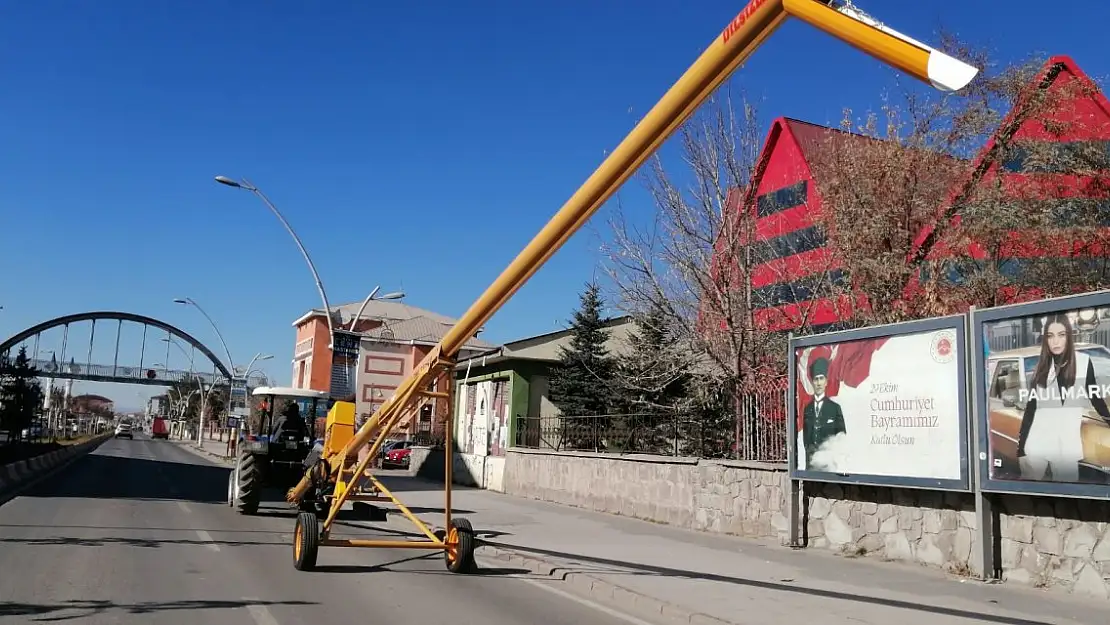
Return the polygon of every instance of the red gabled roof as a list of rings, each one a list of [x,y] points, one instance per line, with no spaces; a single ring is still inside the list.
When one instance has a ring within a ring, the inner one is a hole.
[[[881,140],[836,128],[830,127],[792,118],[778,118],[783,121],[807,162],[811,162],[816,153],[822,146],[832,143],[839,146],[854,143],[869,143]]]

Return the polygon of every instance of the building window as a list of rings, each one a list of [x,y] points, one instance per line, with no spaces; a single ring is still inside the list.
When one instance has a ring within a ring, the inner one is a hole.
[[[1050,205],[1046,207],[1050,214],[1050,219],[1061,227],[1073,226],[1086,227],[1110,227],[1110,200],[1103,198],[1061,198],[1045,201]]]
[[[834,288],[843,286],[846,282],[847,277],[846,272],[841,269],[836,269],[831,271],[814,274],[788,282],[774,284],[754,289],[752,295],[752,304],[755,309],[772,308],[825,298],[829,296]]]
[[[299,342],[295,346],[295,357],[304,355],[309,353],[312,351],[314,344],[314,339],[310,337]]]
[[[824,233],[818,226],[810,226],[785,234],[764,240],[753,247],[754,258],[752,260],[756,265],[822,248],[826,245],[827,239]]]
[[[1101,170],[1110,168],[1110,141],[1103,140],[1083,141],[1054,142],[1046,141],[1026,141],[1014,144],[1005,149],[1001,159],[1001,169],[1013,173],[1066,173],[1080,166],[1085,169]]]
[[[802,181],[764,194],[756,197],[757,217],[761,218],[792,208],[805,204],[807,200],[808,182]]]

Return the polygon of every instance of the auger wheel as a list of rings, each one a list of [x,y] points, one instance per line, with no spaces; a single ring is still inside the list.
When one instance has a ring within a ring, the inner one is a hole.
[[[313,512],[299,512],[297,519],[293,538],[294,556],[294,567],[301,571],[312,571],[316,566],[320,544],[320,529],[319,520]]]
[[[448,544],[445,553],[446,568],[453,573],[471,573],[477,568],[475,557],[475,552],[477,544],[471,523],[466,518],[453,518],[444,540]]]

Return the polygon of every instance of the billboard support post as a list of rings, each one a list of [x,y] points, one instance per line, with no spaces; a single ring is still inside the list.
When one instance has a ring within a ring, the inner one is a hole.
[[[997,572],[994,543],[994,513],[990,496],[982,491],[982,484],[985,477],[983,463],[979,461],[987,456],[988,451],[975,433],[981,420],[986,418],[981,407],[975,399],[975,395],[983,382],[982,361],[981,355],[985,353],[986,347],[982,333],[977,331],[976,316],[976,306],[971,306],[967,315],[967,334],[971,348],[966,351],[965,357],[968,374],[968,404],[971,416],[969,420],[969,441],[971,446],[974,471],[973,491],[976,523],[974,540],[979,550],[978,559],[979,568],[977,572],[980,579],[985,581],[997,578]]]
[[[796,373],[795,352],[793,348],[794,335],[792,331],[788,336],[788,343],[790,347],[788,355],[788,391],[784,395],[784,400],[786,404],[784,413],[787,417],[787,455],[788,469],[785,476],[788,483],[787,493],[788,537],[788,546],[792,548],[801,548],[805,546],[802,540],[803,533],[802,524],[804,522],[802,481],[794,477],[791,469],[796,465],[795,452],[795,447],[792,442],[796,437],[795,429],[796,425],[796,402],[792,401],[796,380]]]

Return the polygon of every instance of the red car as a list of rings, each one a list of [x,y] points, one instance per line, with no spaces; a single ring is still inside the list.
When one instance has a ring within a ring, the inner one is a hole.
[[[395,467],[403,468],[407,469],[409,467],[412,448],[411,447],[412,443],[409,441],[402,441],[397,443],[386,453],[382,463],[382,468]]]
[[[152,421],[151,430],[152,438],[156,439],[160,438],[167,439],[169,438],[169,430],[168,425],[165,419],[160,417],[155,417]]]

